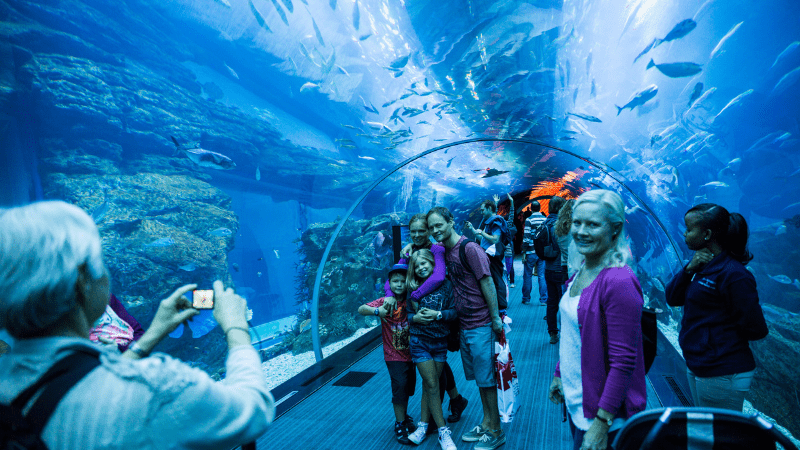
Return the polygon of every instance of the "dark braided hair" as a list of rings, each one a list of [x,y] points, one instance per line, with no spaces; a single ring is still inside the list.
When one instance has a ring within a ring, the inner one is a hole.
[[[688,210],[686,214],[695,213],[699,216],[699,224],[704,228],[709,229],[712,233],[712,239],[716,242],[735,259],[745,265],[754,258],[747,248],[747,244],[749,237],[749,229],[745,219],[740,213],[729,213],[724,207],[711,203],[704,203],[695,206]]]

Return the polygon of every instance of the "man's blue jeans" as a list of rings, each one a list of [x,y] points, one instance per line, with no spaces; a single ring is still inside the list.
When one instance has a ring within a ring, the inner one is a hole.
[[[539,302],[546,303],[548,298],[546,281],[545,280],[545,261],[538,258],[534,251],[528,251],[523,258],[524,266],[522,293],[522,302],[529,302],[531,298],[532,284],[532,279],[534,267],[536,267],[538,274],[539,296]]]

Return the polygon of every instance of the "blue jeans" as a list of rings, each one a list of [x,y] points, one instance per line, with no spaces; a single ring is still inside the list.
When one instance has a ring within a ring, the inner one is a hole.
[[[527,302],[531,300],[532,282],[532,278],[534,266],[537,267],[539,291],[539,301],[546,304],[548,298],[547,287],[545,279],[545,261],[538,258],[534,251],[529,251],[523,258],[524,268],[522,294],[522,301]]]
[[[513,256],[505,256],[504,258],[505,266],[508,276],[509,279],[511,284],[514,284],[515,276],[513,264]]]

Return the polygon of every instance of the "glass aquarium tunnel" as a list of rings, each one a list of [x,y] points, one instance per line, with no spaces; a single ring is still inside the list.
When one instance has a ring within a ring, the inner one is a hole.
[[[592,188],[617,191],[625,200],[627,233],[647,303],[662,309],[658,327],[675,347],[681,311],[664,305],[664,286],[691,256],[683,240],[685,210],[708,201],[741,213],[750,225],[751,264],[770,335],[752,344],[759,368],[747,399],[750,405],[800,437],[800,176],[800,3],[793,0],[674,0],[174,0],[4,0],[0,8],[0,208],[55,198],[78,205],[92,215],[100,231],[114,294],[144,326],[150,323],[160,300],[185,283],[207,286],[219,278],[249,300],[253,344],[259,349],[271,388],[280,385],[375,327],[377,322],[356,314],[358,305],[378,298],[393,257],[393,226],[406,225],[411,215],[444,205],[454,213],[458,231],[466,219],[478,225],[480,201],[497,196],[501,214],[509,212],[511,195],[519,236],[532,199],[544,206],[553,195],[573,198]],[[220,378],[224,376],[225,341],[210,312],[180,327],[157,348]]]

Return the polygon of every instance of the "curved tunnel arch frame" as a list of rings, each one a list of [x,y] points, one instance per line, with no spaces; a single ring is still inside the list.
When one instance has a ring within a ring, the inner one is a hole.
[[[370,192],[386,179],[405,166],[429,154],[461,145],[479,142],[502,142],[519,143],[538,146],[561,152],[579,159],[596,168],[625,188],[653,218],[669,240],[677,255],[682,253],[664,225],[650,207],[623,182],[607,170],[599,163],[570,151],[540,142],[526,139],[510,138],[501,139],[497,138],[474,138],[446,144],[426,150],[403,161],[374,181],[356,200],[340,220],[330,238],[323,253],[316,274],[311,307],[311,323],[312,343],[316,361],[320,361],[325,357],[322,353],[319,331],[319,295],[324,267],[333,245],[345,223],[356,209],[364,200]]]

